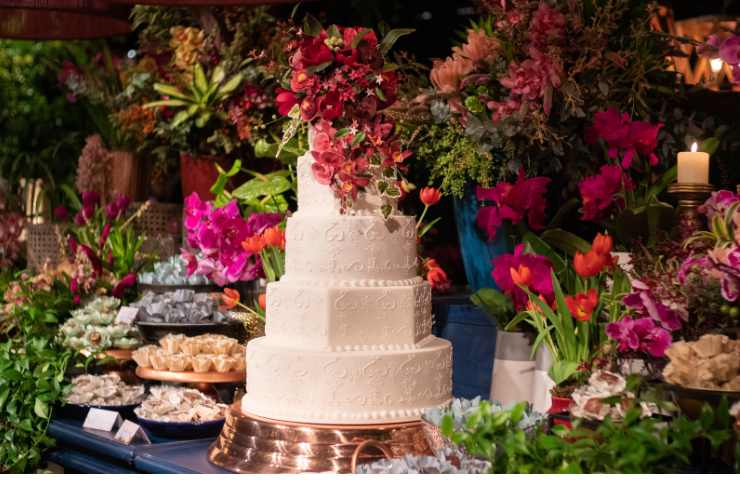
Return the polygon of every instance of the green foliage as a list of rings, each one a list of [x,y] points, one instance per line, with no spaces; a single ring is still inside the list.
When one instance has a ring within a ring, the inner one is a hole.
[[[49,289],[37,288],[32,280],[22,281],[22,288],[28,300],[21,305],[14,307],[9,315],[14,326],[6,340],[0,344],[0,433],[0,471],[19,473],[34,471],[39,466],[43,450],[53,446],[53,440],[46,432],[53,410],[63,399],[68,388],[64,375],[73,355],[56,341],[57,328],[67,315],[72,305],[72,299],[67,283],[56,279]]]
[[[66,56],[66,48],[63,42],[37,42],[2,40],[0,44],[0,136],[0,175],[16,185],[19,178],[45,178],[53,191],[56,185],[72,178],[85,132],[89,129],[84,112],[79,104],[70,104],[57,83],[57,74],[62,61]]]
[[[242,169],[240,160],[236,160],[228,172],[217,166],[219,176],[211,191],[215,197],[215,205],[220,208],[234,198],[250,212],[260,212],[287,213],[289,206],[289,199],[288,194],[294,195],[296,191],[296,182],[292,170],[280,170],[264,174],[248,170]],[[225,189],[229,180],[241,171],[247,173],[253,177],[230,192]]]
[[[506,170],[505,165],[491,153],[462,132],[462,128],[452,125],[430,125],[427,132],[417,138],[418,144],[414,154],[430,171],[430,180],[434,183],[439,183],[441,190],[462,198],[466,184],[472,182],[488,187],[494,179],[504,177]]]
[[[491,321],[495,323],[500,320],[504,320],[511,317],[514,309],[511,299],[496,289],[490,288],[481,288],[470,297],[472,302],[486,313]]]
[[[693,421],[682,415],[668,422],[652,418],[641,419],[639,409],[629,410],[621,422],[606,420],[593,429],[583,427],[576,421],[572,430],[557,425],[549,433],[542,430],[526,432],[516,426],[524,417],[526,403],[520,403],[508,410],[495,412],[487,402],[482,402],[478,412],[470,416],[462,430],[453,432],[451,418],[443,420],[442,432],[454,442],[463,446],[469,454],[489,460],[492,465],[492,473],[676,473],[690,465],[693,439],[706,439],[715,450],[730,437],[732,427],[729,419],[727,402],[723,401],[715,411],[705,404],[699,419]]]

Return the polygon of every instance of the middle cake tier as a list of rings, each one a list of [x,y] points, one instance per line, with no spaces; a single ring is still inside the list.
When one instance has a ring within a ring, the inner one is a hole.
[[[269,283],[267,289],[266,334],[272,344],[297,347],[312,350],[329,350],[334,351],[412,349],[431,334],[432,315],[431,310],[431,287],[418,276],[408,280],[392,281],[351,281],[317,282],[283,279],[279,282]]]
[[[300,211],[288,219],[286,230],[286,280],[309,279],[313,281],[332,280],[406,280],[417,276],[417,239],[415,218],[410,216],[391,216],[387,219],[377,216],[349,216],[304,214]]]

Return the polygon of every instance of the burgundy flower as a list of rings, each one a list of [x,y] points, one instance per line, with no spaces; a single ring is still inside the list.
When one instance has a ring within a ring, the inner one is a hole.
[[[309,121],[311,120],[316,116],[317,108],[316,104],[313,100],[308,98],[304,98],[300,103],[300,107],[301,117],[304,121]]]
[[[607,215],[617,200],[616,196],[623,188],[627,189],[632,184],[625,181],[626,175],[619,166],[613,165],[605,165],[600,168],[599,174],[584,178],[579,184],[579,188],[583,206],[581,219],[591,221],[600,219]]]
[[[342,114],[343,109],[337,93],[332,92],[318,99],[318,108],[321,116],[324,120],[331,121],[338,117]]]
[[[55,207],[53,213],[54,217],[57,221],[62,222],[66,221],[69,215],[69,213],[66,207],[62,205],[58,205],[60,206]]]
[[[502,222],[508,220],[515,224],[522,222],[526,216],[530,228],[538,230],[544,228],[544,219],[546,203],[544,196],[550,179],[546,177],[536,177],[527,179],[522,169],[515,183],[500,182],[492,188],[476,187],[477,200],[493,202],[493,205],[480,208],[476,220],[479,228],[487,232],[489,240],[493,240]]]
[[[89,207],[93,208],[97,206],[100,201],[100,193],[92,191],[82,192],[82,199],[83,207]]]
[[[333,54],[325,42],[327,36],[326,32],[321,32],[320,36],[312,37],[306,37],[302,40],[298,51],[291,61],[294,68],[303,69],[307,67],[320,65],[333,60]]]
[[[130,272],[123,277],[113,288],[111,292],[112,296],[119,298],[123,297],[125,290],[135,285],[137,280],[136,273]]]

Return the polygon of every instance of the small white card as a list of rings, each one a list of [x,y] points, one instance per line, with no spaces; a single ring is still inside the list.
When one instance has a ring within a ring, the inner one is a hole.
[[[135,440],[140,440],[140,443],[151,444],[151,442],[144,430],[137,424],[128,420],[125,420],[117,432],[114,439],[126,445],[130,444]]]
[[[119,413],[115,411],[96,408],[90,408],[83,424],[83,428],[87,428],[112,432],[113,428],[121,425],[122,419]]]
[[[139,309],[134,307],[122,306],[119,310],[114,323],[119,324],[125,324],[129,325],[133,323],[139,313]]]

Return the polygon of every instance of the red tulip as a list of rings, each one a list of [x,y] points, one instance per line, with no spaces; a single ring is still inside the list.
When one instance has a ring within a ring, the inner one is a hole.
[[[421,202],[427,207],[435,205],[440,201],[442,196],[441,192],[437,189],[433,187],[425,187],[420,190],[419,194]]]
[[[592,243],[592,250],[601,255],[610,255],[613,247],[613,241],[611,236],[598,233],[594,239]]]
[[[248,238],[241,243],[242,247],[248,252],[255,254],[259,254],[265,246],[265,242],[261,235],[255,235]]]
[[[599,274],[605,266],[605,257],[598,254],[592,250],[584,254],[580,252],[576,252],[573,260],[574,268],[577,274],[582,277],[585,278],[591,277]]]
[[[265,293],[261,293],[258,297],[258,304],[261,309],[264,310],[266,309],[266,295]]]
[[[240,300],[240,295],[238,291],[230,288],[225,288],[221,296],[221,302],[225,309],[230,310],[234,308],[238,304]]]
[[[285,231],[281,229],[279,225],[274,226],[266,229],[265,230],[262,235],[262,239],[264,246],[270,246],[277,247],[281,249],[285,249]]]
[[[578,293],[574,296],[566,296],[565,301],[570,312],[577,320],[585,322],[590,320],[593,313],[598,304],[598,292],[592,288],[586,293]]]

